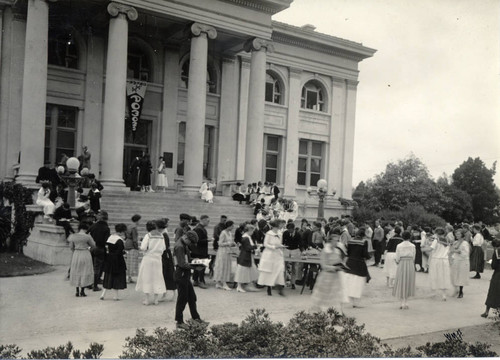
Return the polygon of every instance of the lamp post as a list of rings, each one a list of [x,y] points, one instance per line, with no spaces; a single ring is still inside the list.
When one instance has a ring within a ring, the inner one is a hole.
[[[327,190],[328,185],[326,179],[320,179],[317,183],[317,187],[315,190],[310,187],[307,188],[307,194],[311,197],[317,196],[319,200],[318,209],[318,216],[317,214],[318,219],[324,218],[324,200],[330,198],[334,198],[336,191],[334,188],[331,193],[332,194],[328,194],[328,188]]]
[[[75,187],[78,187],[83,179],[77,174],[80,163],[76,157],[72,157],[67,160],[66,164],[69,174],[70,175],[62,176],[68,186],[68,202],[71,208],[75,208]]]

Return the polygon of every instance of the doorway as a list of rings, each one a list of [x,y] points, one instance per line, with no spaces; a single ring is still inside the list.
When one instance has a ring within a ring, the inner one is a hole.
[[[124,146],[123,169],[123,178],[126,184],[129,185],[130,171],[130,166],[136,157],[141,158],[143,151],[150,154],[151,144],[152,121],[140,119],[135,134],[132,131],[131,122],[126,119],[125,122],[125,137]]]

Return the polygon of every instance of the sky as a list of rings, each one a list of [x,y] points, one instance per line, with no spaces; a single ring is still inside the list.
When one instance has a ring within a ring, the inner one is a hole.
[[[374,56],[361,61],[357,96],[353,186],[384,171],[387,164],[404,158],[412,153],[426,165],[432,178],[437,179],[445,172],[449,177],[457,167],[470,157],[480,157],[490,169],[495,160],[499,161],[494,181],[500,187],[500,21],[500,0],[294,0],[289,8],[274,16],[275,20],[298,26],[309,24],[316,26],[316,31],[356,42],[377,50]]]

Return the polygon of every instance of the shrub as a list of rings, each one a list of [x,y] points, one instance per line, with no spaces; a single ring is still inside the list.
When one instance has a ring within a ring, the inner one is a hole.
[[[91,343],[88,349],[83,352],[79,350],[74,349],[72,343],[68,342],[67,344],[56,347],[50,347],[40,350],[32,350],[27,355],[27,359],[70,359],[72,354],[73,359],[99,359],[102,355],[104,348],[103,344]],[[0,359],[17,359],[22,350],[17,346],[13,344],[7,345],[0,345]]]
[[[483,343],[477,342],[474,344],[467,343],[460,339],[447,339],[446,341],[432,344],[428,343],[423,346],[417,347],[417,350],[423,352],[424,356],[429,357],[494,357],[499,356],[494,352],[489,350],[491,345]]]
[[[0,345],[0,359],[16,359],[21,352],[22,351],[19,347],[14,344],[9,344],[5,345]]]

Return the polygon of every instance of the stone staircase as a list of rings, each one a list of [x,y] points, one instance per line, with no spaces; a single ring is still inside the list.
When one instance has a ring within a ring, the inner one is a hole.
[[[165,217],[170,219],[169,228],[170,235],[179,224],[179,214],[186,213],[199,219],[201,215],[207,214],[210,218],[210,223],[207,229],[210,238],[212,236],[214,227],[219,221],[221,215],[225,215],[237,225],[253,218],[253,208],[244,204],[240,205],[229,197],[218,196],[214,197],[214,203],[210,204],[206,203],[199,198],[198,194],[195,196],[190,194],[170,192],[163,193],[125,192],[119,192],[103,191],[103,195],[101,199],[101,209],[106,210],[109,215],[109,222],[112,232],[115,224],[120,223],[131,224],[131,217],[135,214],[140,214],[142,217],[139,228],[139,234],[142,235],[146,233],[145,225],[147,221]]]

